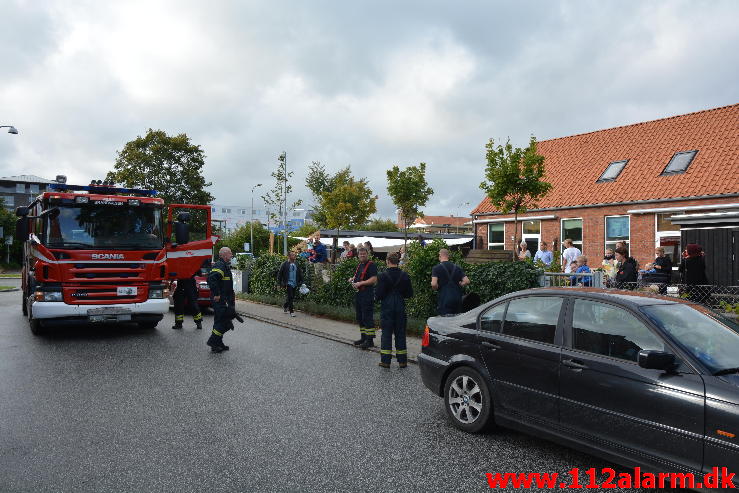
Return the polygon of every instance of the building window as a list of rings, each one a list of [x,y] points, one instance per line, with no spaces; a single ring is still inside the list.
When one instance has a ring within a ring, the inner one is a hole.
[[[629,160],[623,160],[611,162],[596,182],[596,183],[614,181],[620,174],[622,172],[628,161]]]
[[[240,214],[245,215],[246,215],[246,209],[241,209],[240,212]]]
[[[39,185],[37,184],[30,184],[29,187],[29,193],[35,195],[39,193]]]
[[[672,224],[669,218],[674,215],[684,214],[681,212],[667,213],[655,214],[655,232],[656,230],[655,246],[661,247],[665,249],[665,255],[670,258],[673,265],[673,270],[677,269],[679,264],[681,248],[680,247],[680,226]]]
[[[212,213],[216,213],[216,208],[214,207],[212,207]]]
[[[685,151],[674,154],[672,158],[662,173],[662,175],[680,174],[685,172],[691,163],[698,151],[696,149],[691,151]]]
[[[11,210],[14,209],[14,197],[12,196],[4,196],[0,198],[2,198],[4,207]]]
[[[583,219],[561,219],[561,244],[563,245],[565,239],[570,239],[573,241],[573,245],[578,248],[582,253],[583,249]],[[562,246],[562,250],[564,250],[564,246]]]
[[[540,231],[541,231],[541,220],[523,220],[522,225],[522,241],[526,242],[528,246],[528,249],[531,253],[532,258],[538,250],[541,237]],[[518,247],[518,245],[514,245],[514,249]]]
[[[623,241],[629,249],[630,229],[630,216],[626,215],[627,216],[605,216],[605,249],[616,249],[616,242]]]
[[[21,183],[17,183],[16,186],[16,193],[25,193],[25,184]]]
[[[504,223],[489,223],[488,226],[488,250],[504,250]]]

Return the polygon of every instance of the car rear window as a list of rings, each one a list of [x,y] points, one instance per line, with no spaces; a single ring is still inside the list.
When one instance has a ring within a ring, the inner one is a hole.
[[[554,343],[556,329],[563,301],[562,297],[544,296],[533,296],[522,298],[514,299],[509,302],[503,325],[503,333],[509,335],[546,343]]]

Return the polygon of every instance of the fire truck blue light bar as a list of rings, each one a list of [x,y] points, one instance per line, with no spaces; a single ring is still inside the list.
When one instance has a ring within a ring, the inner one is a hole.
[[[145,196],[152,197],[158,194],[156,190],[151,190],[128,188],[124,188],[105,186],[92,186],[88,185],[84,186],[53,183],[48,185],[47,189],[61,192],[68,191],[85,191],[93,193],[106,194],[125,194],[139,196]]]

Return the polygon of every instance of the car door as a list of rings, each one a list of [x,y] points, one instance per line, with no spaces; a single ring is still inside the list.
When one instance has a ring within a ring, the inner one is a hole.
[[[676,371],[670,373],[659,370],[641,368],[636,361],[639,351],[646,349],[663,350],[677,354],[640,316],[620,306],[596,300],[575,298],[569,312],[560,373],[560,423],[573,431],[573,436],[636,458],[642,462],[646,456],[658,467],[666,465],[664,459],[700,471],[702,463],[704,422],[704,384],[699,374],[683,362]]]
[[[482,312],[479,321],[479,331],[481,356],[493,380],[493,396],[496,413],[518,421],[557,422],[558,376],[561,345],[562,310],[564,303],[563,296],[536,296],[515,298]]]

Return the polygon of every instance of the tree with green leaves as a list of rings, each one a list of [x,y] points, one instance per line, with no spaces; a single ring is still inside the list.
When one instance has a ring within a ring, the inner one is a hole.
[[[202,173],[205,162],[204,152],[200,146],[192,144],[188,136],[184,133],[174,136],[167,135],[164,131],[149,129],[144,137],[140,136],[124,145],[123,149],[117,152],[117,158],[113,170],[107,173],[106,179],[127,187],[151,189],[157,190],[159,197],[163,198],[166,204],[178,203],[210,205],[214,198],[206,189],[213,184],[206,181]]]
[[[537,153],[537,140],[532,135],[528,147],[522,149],[513,147],[508,139],[505,145],[495,145],[491,138],[486,145],[486,156],[485,181],[480,184],[480,188],[484,190],[498,211],[504,213],[514,212],[514,249],[518,242],[518,215],[537,205],[538,200],[542,198],[552,188],[551,184],[542,180],[545,172],[544,163],[544,156]]]
[[[372,218],[367,223],[359,225],[354,226],[355,229],[362,231],[391,232],[397,232],[399,228],[393,220],[389,218]]]
[[[346,167],[331,178],[331,190],[322,192],[320,206],[326,216],[326,227],[339,230],[366,223],[370,216],[376,212],[376,199],[365,178],[356,179],[351,175],[350,168]]]
[[[407,244],[408,234],[408,229],[418,217],[424,217],[420,207],[425,206],[429,198],[434,192],[428,185],[425,174],[426,170],[426,164],[422,162],[417,166],[409,166],[402,171],[397,165],[387,171],[388,192],[399,211],[404,225],[404,244]]]
[[[288,226],[286,217],[288,212],[299,206],[303,201],[298,200],[289,205],[287,203],[287,198],[292,191],[292,186],[288,183],[294,173],[293,171],[287,172],[287,164],[286,153],[283,152],[278,158],[278,162],[277,169],[270,175],[275,179],[275,183],[274,187],[261,197],[268,212],[268,218],[276,224],[282,223],[284,230],[285,240],[282,245],[287,244]]]
[[[308,174],[306,180],[306,186],[312,192],[314,204],[313,206],[312,221],[320,227],[325,228],[329,227],[325,208],[323,206],[323,195],[331,192],[351,178],[350,166],[341,169],[332,175],[327,172],[324,165],[319,162],[314,161],[309,168]]]

